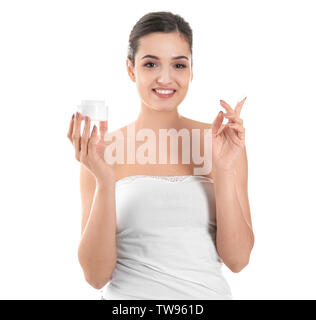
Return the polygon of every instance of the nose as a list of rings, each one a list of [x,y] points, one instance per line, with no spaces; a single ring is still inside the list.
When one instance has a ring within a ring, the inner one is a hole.
[[[172,82],[170,74],[170,72],[169,68],[163,68],[161,72],[159,74],[157,81],[160,85],[165,86],[170,85]]]

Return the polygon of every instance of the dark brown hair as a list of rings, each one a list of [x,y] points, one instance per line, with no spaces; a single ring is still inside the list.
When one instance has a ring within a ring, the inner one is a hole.
[[[141,37],[151,33],[158,32],[166,32],[164,33],[179,32],[183,36],[188,43],[190,48],[191,56],[192,58],[192,30],[189,24],[180,16],[167,11],[160,11],[156,12],[151,12],[145,15],[137,21],[130,34],[129,39],[128,54],[127,56],[131,62],[133,67],[135,66],[135,56],[137,52],[139,45],[139,40]],[[191,68],[193,64],[191,57]]]

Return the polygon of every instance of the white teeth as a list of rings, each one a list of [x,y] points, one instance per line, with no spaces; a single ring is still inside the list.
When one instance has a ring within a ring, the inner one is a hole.
[[[159,90],[153,89],[160,94],[169,94],[174,92],[174,90]]]

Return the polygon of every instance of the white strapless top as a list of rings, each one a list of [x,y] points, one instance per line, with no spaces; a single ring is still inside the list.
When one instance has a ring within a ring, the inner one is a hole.
[[[101,290],[101,299],[114,300],[170,300],[177,299],[181,300],[194,299],[208,300],[219,299],[232,299],[231,290],[221,271],[222,262],[215,247],[216,233],[216,211],[213,180],[202,176],[158,176],[136,175],[124,178],[116,182],[116,210],[117,228],[116,233],[117,255],[117,263],[111,279]]]

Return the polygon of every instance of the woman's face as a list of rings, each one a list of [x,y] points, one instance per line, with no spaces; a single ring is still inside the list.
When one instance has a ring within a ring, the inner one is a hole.
[[[133,82],[136,82],[137,88],[142,101],[145,105],[159,111],[171,111],[176,108],[184,99],[188,90],[190,81],[192,81],[193,75],[191,68],[191,55],[189,46],[186,40],[178,32],[168,33],[163,33],[162,32],[149,34],[140,38],[138,51],[135,57],[135,67],[133,68],[129,60],[126,61],[129,74]],[[160,97],[153,91],[156,88],[170,88],[176,91],[172,96],[167,98],[166,96]],[[185,57],[173,59],[180,56]],[[149,55],[152,57],[145,57]]]

